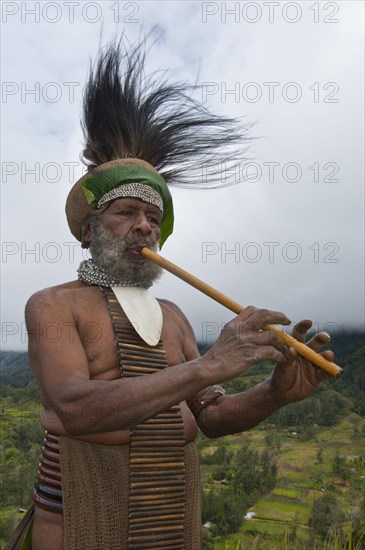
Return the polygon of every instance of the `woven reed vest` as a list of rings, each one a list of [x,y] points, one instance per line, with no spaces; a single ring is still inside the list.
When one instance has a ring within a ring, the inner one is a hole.
[[[184,450],[185,442],[183,421],[179,404],[134,427],[131,431],[129,450],[129,492],[128,515],[128,550],[161,548],[178,550],[184,548],[185,486],[185,473]],[[117,343],[121,377],[136,377],[154,373],[168,366],[162,340],[154,347],[149,346],[141,339],[124,313],[112,290],[106,287],[100,287],[106,298]]]

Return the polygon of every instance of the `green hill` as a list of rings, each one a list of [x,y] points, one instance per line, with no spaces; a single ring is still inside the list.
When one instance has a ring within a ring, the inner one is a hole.
[[[309,399],[280,410],[255,429],[245,433],[212,441],[200,435],[198,443],[200,449],[203,490],[203,519],[212,523],[212,528],[204,528],[205,549],[258,549],[263,550],[323,548],[365,549],[364,456],[365,416],[365,337],[359,331],[342,331],[332,336],[331,347],[336,353],[336,362],[345,369],[340,379],[324,382]],[[19,518],[19,510],[29,507],[43,433],[39,425],[39,391],[30,368],[27,354],[9,351],[0,354],[0,377],[2,401],[0,443],[1,456],[0,471],[1,508],[0,515],[0,547],[7,541]],[[256,364],[247,372],[224,386],[229,393],[245,391],[268,376],[272,367],[271,363]],[[248,511],[254,514],[250,520],[242,518]]]

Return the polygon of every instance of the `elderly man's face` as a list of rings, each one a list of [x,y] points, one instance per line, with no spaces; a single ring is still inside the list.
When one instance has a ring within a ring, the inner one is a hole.
[[[94,216],[90,224],[91,237],[90,241],[90,252],[95,263],[101,267],[113,278],[124,282],[138,284],[142,286],[150,286],[160,276],[162,269],[145,259],[139,254],[144,245],[156,251],[160,235],[160,226],[162,214],[158,208],[153,205],[134,198],[121,198],[112,202],[108,208],[98,215]]]
[[[137,235],[143,237],[147,237],[156,244],[160,237],[160,227],[162,216],[161,211],[155,206],[136,198],[121,198],[113,201],[110,205],[101,215],[101,220],[104,227],[111,230],[116,237],[123,237],[129,235]]]

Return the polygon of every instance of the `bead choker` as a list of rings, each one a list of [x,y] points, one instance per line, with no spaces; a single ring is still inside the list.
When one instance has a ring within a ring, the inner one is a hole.
[[[95,264],[93,260],[89,259],[90,260],[83,260],[80,265],[77,271],[79,280],[89,285],[98,285],[108,287],[118,286],[127,287],[137,287],[142,285],[133,282],[121,281],[116,280],[109,276],[104,269]]]

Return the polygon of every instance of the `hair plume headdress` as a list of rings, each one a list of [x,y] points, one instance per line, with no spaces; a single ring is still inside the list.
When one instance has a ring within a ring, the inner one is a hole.
[[[172,84],[167,81],[165,75],[159,71],[146,76],[144,72],[147,37],[132,45],[128,44],[123,35],[119,40],[115,39],[100,51],[91,69],[84,93],[82,126],[85,140],[83,159],[89,170],[109,161],[126,158],[142,159],[155,167],[168,183],[178,186],[198,188],[224,186],[221,174],[233,164],[243,160],[246,128],[235,119],[213,115],[200,103],[190,96],[200,87],[183,83]],[[202,165],[219,168],[209,172],[209,178],[203,178]]]

